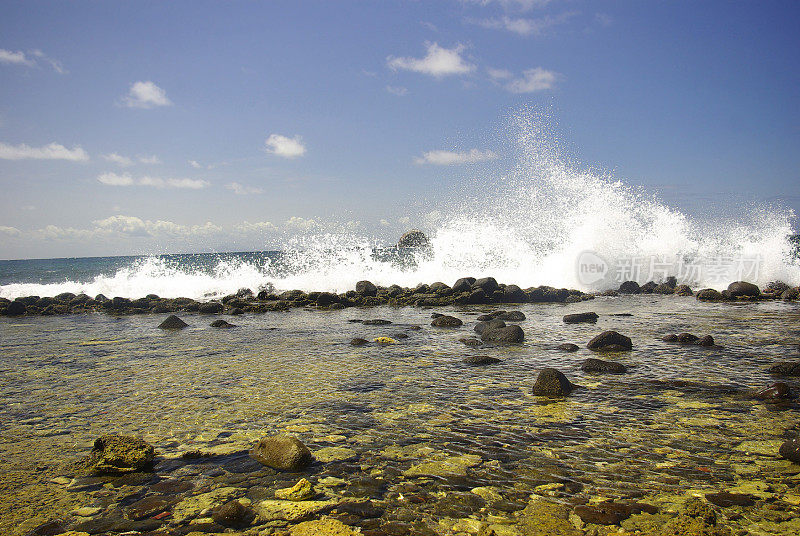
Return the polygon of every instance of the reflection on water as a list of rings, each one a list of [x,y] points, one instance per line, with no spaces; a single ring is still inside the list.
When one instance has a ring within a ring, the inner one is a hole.
[[[186,480],[197,493],[225,485],[243,488],[254,502],[269,497],[274,489],[293,484],[300,476],[277,474],[252,462],[242,451],[264,434],[288,431],[321,455],[305,476],[314,482],[329,482],[328,496],[373,497],[383,509],[361,521],[363,527],[437,527],[459,518],[494,520],[524,508],[533,492],[573,505],[586,500],[633,498],[664,506],[690,490],[721,491],[757,481],[777,496],[796,494],[800,467],[774,456],[783,437],[799,431],[797,403],[768,404],[751,400],[746,393],[775,381],[764,371],[774,360],[798,358],[800,311],[796,305],[776,302],[743,305],[701,304],[690,298],[636,296],[596,300],[572,305],[524,305],[526,342],[517,346],[468,348],[457,340],[471,334],[479,308],[441,309],[466,321],[461,329],[430,328],[430,310],[378,308],[331,311],[298,310],[228,319],[240,327],[228,330],[210,329],[211,316],[182,315],[191,327],[175,333],[156,329],[162,317],[142,315],[118,318],[104,315],[0,319],[0,519],[0,530],[18,535],[44,521],[66,516],[75,508],[98,503],[108,512],[152,494],[155,481]],[[86,454],[95,438],[106,433],[135,434],[154,444],[162,457],[153,479],[104,487],[50,482],[65,473],[64,465]],[[632,337],[634,350],[611,357],[629,366],[628,374],[599,376],[582,373],[580,363],[591,354],[584,346],[591,337],[610,328]],[[580,387],[568,399],[556,401],[532,397],[531,390],[538,368],[557,367]],[[660,341],[663,334],[683,332],[714,336],[719,348],[684,347]],[[591,309],[601,316],[596,324],[562,324],[562,315]],[[503,362],[486,367],[469,367],[461,359],[468,354],[495,356]],[[372,338],[394,336],[398,344],[351,347],[351,337]],[[354,317],[391,319],[392,325],[368,326],[347,322]],[[215,455],[192,462],[178,458],[181,453],[199,449]],[[583,349],[570,355],[554,348],[571,341]]]

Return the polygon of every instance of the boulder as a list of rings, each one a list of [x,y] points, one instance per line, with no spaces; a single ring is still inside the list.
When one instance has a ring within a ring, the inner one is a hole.
[[[487,303],[488,299],[487,294],[482,288],[478,288],[473,290],[472,290],[466,300],[466,304],[480,304]]]
[[[352,338],[349,344],[353,346],[361,346],[366,345],[369,341],[365,339],[356,337],[358,338]]]
[[[800,299],[800,288],[790,288],[786,290],[781,294],[781,299],[787,301],[791,301]]]
[[[585,523],[604,525],[616,525],[634,514],[646,513],[653,514],[657,512],[657,508],[651,505],[640,503],[626,503],[609,501],[605,501],[592,505],[579,505],[575,507],[574,513]]]
[[[223,311],[224,307],[222,303],[214,301],[209,301],[211,302],[201,303],[199,306],[198,311],[203,314],[217,314]]]
[[[778,400],[791,398],[792,394],[788,385],[783,382],[777,382],[759,391],[752,396],[756,399],[763,400]]]
[[[363,325],[374,325],[379,326],[392,324],[392,322],[388,320],[384,319],[368,319],[363,321],[362,322]]]
[[[636,281],[624,281],[620,286],[618,290],[619,293],[630,294],[637,294],[641,292],[641,289],[639,285]]]
[[[288,488],[278,489],[275,492],[275,497],[278,499],[294,501],[301,501],[311,499],[317,495],[317,493],[312,484],[307,479],[303,478],[293,486]]]
[[[136,437],[116,435],[105,435],[95,440],[93,447],[86,462],[87,467],[93,472],[99,474],[121,474],[139,471],[150,467],[155,454],[154,447],[148,443]]]
[[[590,358],[583,361],[581,368],[584,372],[595,373],[623,373],[627,372],[627,367],[620,363],[602,360],[594,358]]]
[[[401,236],[397,244],[398,249],[399,248],[430,247],[430,242],[426,235],[421,231],[416,229],[412,229]]]
[[[472,289],[482,289],[485,293],[488,296],[492,295],[495,291],[499,289],[499,285],[496,280],[492,277],[485,277],[476,280],[472,285]]]
[[[463,322],[459,319],[455,317],[446,315],[443,315],[436,318],[431,322],[431,326],[438,327],[458,327],[463,325]]]
[[[263,465],[279,470],[295,472],[301,471],[310,465],[312,461],[311,451],[296,437],[290,436],[277,435],[262,438],[250,451],[250,456]]]
[[[696,343],[700,338],[690,333],[682,333],[677,335],[676,341],[681,344],[692,344]]]
[[[460,342],[465,345],[471,347],[477,347],[482,345],[482,341],[480,339],[469,337],[463,337],[465,338],[460,338],[459,341]]]
[[[537,396],[558,397],[568,396],[572,391],[574,387],[564,374],[553,368],[544,368],[539,373],[533,388],[533,394]]]
[[[253,520],[255,516],[254,512],[245,506],[238,500],[231,500],[227,502],[211,509],[210,513],[213,520],[220,525],[233,528],[244,527],[250,524]]]
[[[8,316],[20,316],[25,314],[27,307],[23,301],[17,299],[8,304],[5,310],[5,314]]]
[[[613,351],[620,350],[632,350],[632,344],[631,339],[614,331],[604,331],[588,342],[587,348],[600,351],[605,350]]]
[[[369,281],[363,280],[357,282],[355,288],[356,293],[362,296],[373,296],[373,297],[377,295],[377,287]]]
[[[787,376],[800,376],[800,361],[791,362],[787,361],[788,362],[780,362],[775,364],[768,369],[768,372],[771,374]]]
[[[316,302],[318,306],[328,306],[332,304],[340,302],[339,296],[333,293],[329,292],[322,292],[316,297]]]
[[[493,317],[505,321],[511,321],[515,322],[527,320],[525,314],[520,311],[512,311],[504,312],[504,311],[498,313]]]
[[[706,335],[698,340],[696,343],[698,346],[707,347],[711,347],[715,346],[715,342],[712,336],[710,335]]]
[[[458,279],[451,288],[454,293],[458,293],[469,292],[472,288],[472,284],[477,280],[472,277],[467,277]]]
[[[779,455],[784,458],[789,460],[795,463],[800,464],[800,438],[795,438],[787,441],[782,444],[779,449]]]
[[[721,293],[714,289],[703,289],[697,292],[696,297],[697,301],[723,301],[724,297]]]
[[[760,297],[761,292],[757,285],[742,281],[738,281],[730,284],[727,289],[729,294],[732,298],[747,297]]]
[[[474,366],[483,366],[498,363],[502,361],[500,359],[488,356],[468,356],[463,359],[463,362],[469,365]]]
[[[557,349],[568,352],[574,352],[580,349],[579,348],[578,346],[572,343],[564,343],[557,346]]]
[[[710,503],[723,508],[734,506],[740,506],[745,507],[754,505],[754,497],[749,494],[745,494],[725,492],[719,492],[717,493],[709,493],[705,494],[705,497]]]
[[[673,294],[675,291],[675,287],[664,283],[658,285],[653,289],[653,293],[658,294],[665,294],[663,295]]]
[[[217,319],[210,323],[211,328],[212,327],[217,328],[227,329],[236,327],[236,325],[228,323],[228,322],[222,319]]]
[[[481,340],[485,342],[516,343],[521,343],[524,339],[524,332],[520,326],[516,325],[508,325],[508,326],[497,328],[489,328],[484,330],[481,334]]]
[[[576,323],[596,323],[598,316],[595,312],[586,312],[582,313],[578,313],[565,315],[562,320],[565,323],[571,324]]]
[[[674,290],[674,294],[680,296],[691,296],[694,294],[693,293],[690,286],[686,285],[678,285]]]
[[[482,334],[485,330],[490,329],[495,329],[507,327],[506,326],[505,322],[499,319],[492,318],[491,320],[483,321],[478,322],[473,329],[479,334]]]
[[[189,326],[184,321],[175,315],[169,315],[158,327],[161,329],[182,329]]]
[[[324,516],[319,519],[305,521],[291,527],[289,534],[291,536],[358,536],[362,534],[360,530],[349,526],[336,519],[331,517]]]

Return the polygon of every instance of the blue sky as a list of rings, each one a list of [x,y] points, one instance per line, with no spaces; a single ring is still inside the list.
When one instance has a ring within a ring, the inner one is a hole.
[[[716,206],[765,200],[800,211],[800,5],[795,2],[508,0],[441,0],[437,1],[281,2],[0,2],[0,230],[0,258],[44,257],[276,248],[295,232],[353,232],[378,240],[392,241],[407,227],[435,228],[438,209],[477,180],[500,175],[509,165],[505,117],[524,106],[547,111],[570,157],[660,195],[669,204],[692,214]]]

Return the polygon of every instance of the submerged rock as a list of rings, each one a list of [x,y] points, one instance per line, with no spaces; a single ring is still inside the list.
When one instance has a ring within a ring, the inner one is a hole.
[[[313,462],[311,452],[297,437],[277,435],[262,438],[250,451],[250,456],[263,465],[279,470],[296,472],[304,469]]]
[[[392,322],[388,320],[384,319],[369,319],[367,320],[363,320],[362,323],[364,325],[379,325],[377,326],[393,324],[392,323]]]
[[[597,373],[623,373],[627,372],[627,367],[620,363],[602,360],[594,358],[590,358],[583,361],[581,368],[584,372]]]
[[[465,338],[460,338],[459,341],[460,342],[465,345],[470,347],[474,347],[481,346],[483,342],[479,339],[472,337],[463,337]]]
[[[136,437],[116,435],[107,435],[99,438],[95,441],[87,461],[87,467],[92,471],[99,474],[123,474],[143,470],[151,465],[155,454],[154,447],[148,443]]]
[[[481,334],[481,340],[485,342],[518,343],[523,342],[524,338],[524,332],[520,326],[516,325],[509,325],[501,328],[485,329]]]
[[[350,343],[349,344],[353,346],[362,346],[368,344],[369,341],[365,339],[356,337],[356,338],[351,339]]]
[[[564,316],[562,320],[565,323],[571,324],[574,323],[596,323],[598,316],[595,312],[586,312],[582,313],[570,314]]]
[[[306,479],[304,478],[300,480],[293,486],[289,488],[277,489],[275,492],[275,498],[280,499],[294,501],[301,501],[310,499],[318,495],[312,484]]]
[[[575,507],[574,512],[584,523],[588,523],[604,525],[617,525],[634,514],[647,513],[654,514],[659,510],[651,505],[640,503],[621,503],[610,501],[606,501],[593,505],[579,505]]]
[[[777,375],[792,376],[800,376],[800,361],[791,362],[787,361],[788,362],[780,362],[775,364],[768,369],[769,373]]]
[[[474,331],[481,334],[488,329],[495,329],[507,327],[504,321],[499,319],[491,318],[490,320],[482,321],[478,322],[474,327]]]
[[[544,368],[539,373],[533,388],[533,394],[538,396],[557,397],[561,397],[569,395],[572,391],[574,387],[564,374],[553,368]]]
[[[779,455],[784,458],[789,460],[795,463],[800,464],[800,438],[795,438],[787,441],[782,444],[779,449]]]
[[[724,508],[735,506],[752,506],[754,503],[754,496],[747,494],[734,493],[726,492],[720,492],[716,493],[709,493],[705,495],[706,499],[711,503],[717,506]]]
[[[527,320],[525,314],[520,311],[509,311],[507,312],[500,312],[500,314],[495,315],[495,318],[505,321],[511,321],[515,322]]]
[[[222,319],[219,319],[212,322],[211,322],[210,326],[216,328],[220,328],[227,329],[237,327],[236,325],[228,323],[228,322]]]
[[[572,343],[564,343],[557,346],[557,349],[564,351],[570,352],[574,352],[579,350],[578,346]]]
[[[781,382],[776,382],[768,387],[759,391],[752,396],[755,398],[761,400],[778,400],[791,398],[792,394],[788,384]]]
[[[247,526],[253,521],[255,514],[238,500],[231,500],[223,504],[215,507],[211,511],[211,516],[214,521],[220,525],[227,527],[235,528]]]
[[[631,339],[626,336],[622,335],[615,331],[604,331],[588,342],[587,348],[594,350],[632,350],[632,344]]]
[[[442,315],[433,319],[430,326],[439,327],[458,327],[463,325],[463,322],[459,319],[455,317],[447,315]]]
[[[464,363],[474,366],[483,366],[498,363],[502,361],[500,359],[488,356],[468,356],[463,359]]]
[[[290,536],[357,536],[361,534],[360,529],[355,529],[347,525],[336,519],[329,517],[323,517],[320,519],[302,522],[292,527],[290,531]]]
[[[161,329],[183,329],[189,325],[181,319],[175,315],[169,315],[158,327]]]

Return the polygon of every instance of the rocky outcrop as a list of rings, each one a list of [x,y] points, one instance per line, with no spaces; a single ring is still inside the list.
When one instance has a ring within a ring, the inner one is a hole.
[[[738,281],[730,284],[727,288],[728,295],[732,298],[755,298],[761,295],[760,289],[754,284],[742,281]]]
[[[154,447],[148,443],[136,437],[117,435],[106,435],[95,440],[93,447],[86,462],[87,468],[92,472],[99,474],[123,474],[148,469],[152,464],[155,452]]]
[[[250,456],[263,465],[279,470],[295,472],[301,471],[313,462],[311,452],[297,437],[277,435],[262,438],[250,451]]]
[[[372,282],[365,280],[356,282],[355,291],[358,295],[365,296],[369,296],[373,297],[377,295],[377,288]]]

